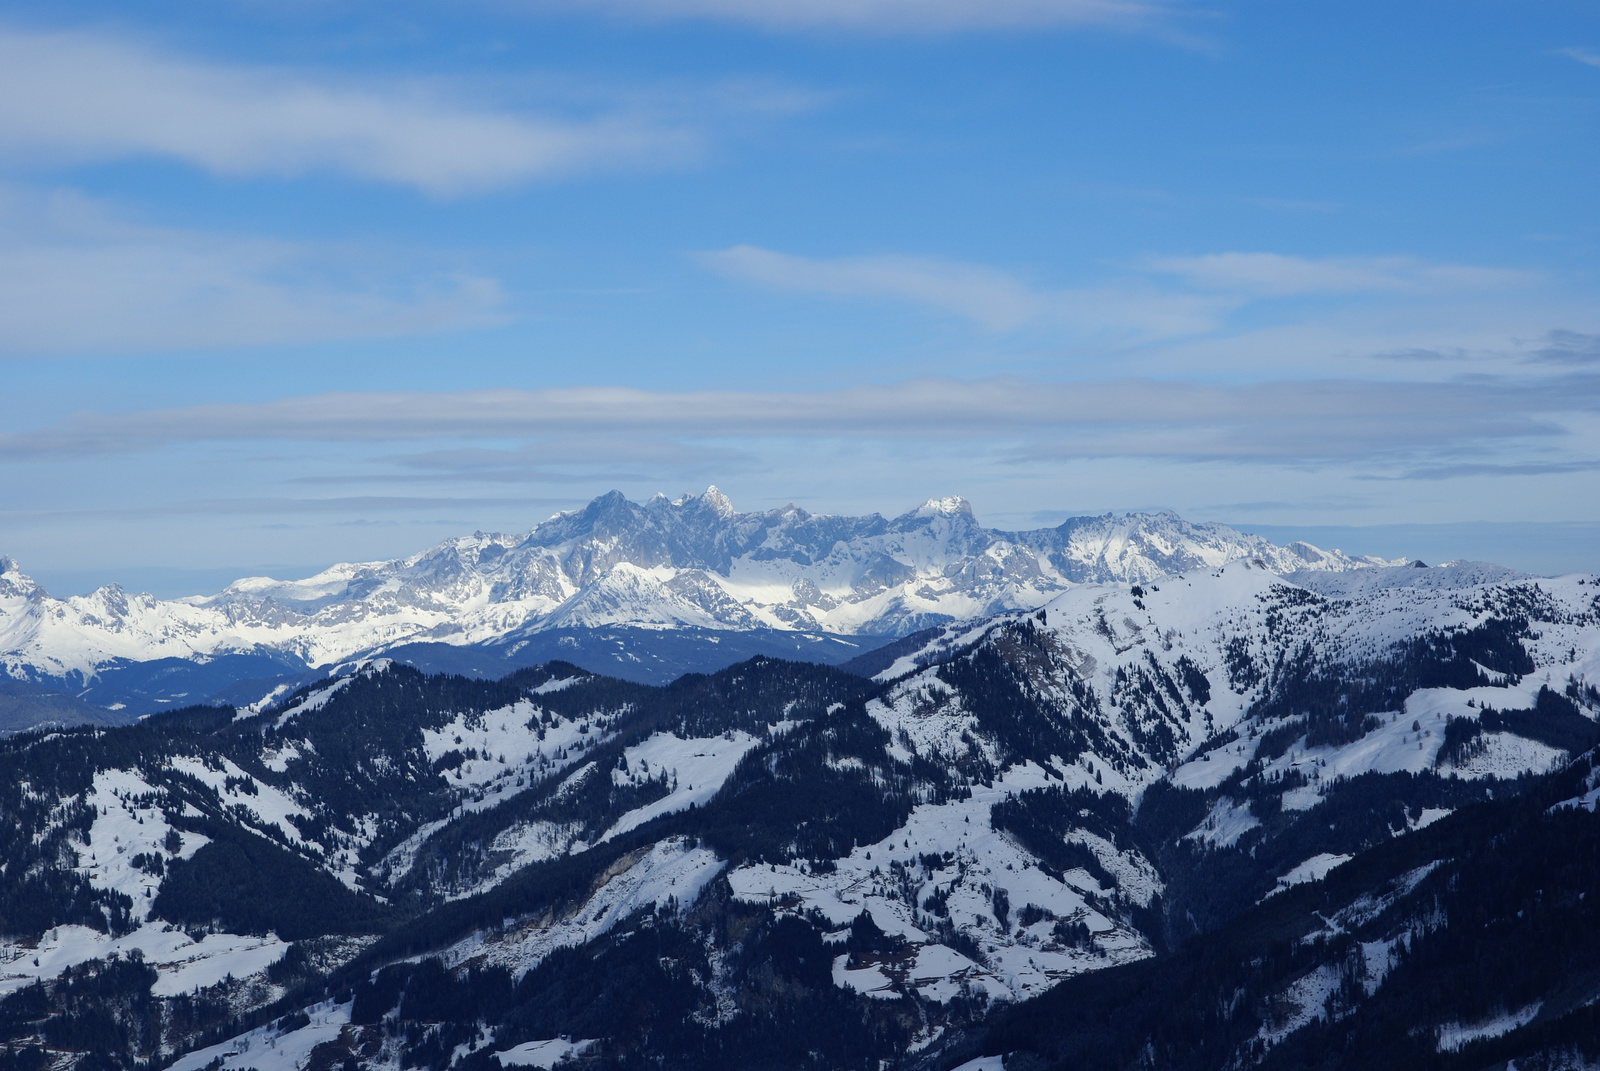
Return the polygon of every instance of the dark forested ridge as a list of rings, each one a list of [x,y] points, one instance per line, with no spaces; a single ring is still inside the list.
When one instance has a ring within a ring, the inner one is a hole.
[[[1004,1010],[952,1049],[954,1053],[1008,1052],[1007,1067],[1104,1069],[1149,1066],[1186,1071],[1227,1066],[1462,1069],[1495,1066],[1581,1066],[1600,1059],[1600,815],[1558,804],[1589,784],[1591,757],[1516,797],[1477,803],[1407,837],[1389,841],[1334,869],[1324,881],[1283,892],[1161,958],[1066,981],[1044,996]]]
[[[382,657],[433,675],[444,674],[491,681],[554,661],[576,662],[616,678],[646,685],[665,685],[688,673],[708,674],[757,656],[831,665],[850,662],[853,672],[875,673],[880,637],[845,637],[828,634],[755,628],[736,630],[695,628],[653,629],[617,625],[608,627],[550,629],[490,642],[467,644],[412,642],[382,648]],[[140,717],[197,703],[249,705],[279,687],[294,688],[323,679],[331,666],[314,667],[287,654],[227,654],[202,660],[166,658],[137,661],[118,658],[98,667],[90,678],[76,672],[62,676],[35,675],[28,681],[0,679],[0,734],[45,726],[128,724]],[[360,663],[354,658],[340,669]]]
[[[265,707],[200,706],[161,712],[134,725],[28,732],[0,742],[0,1071],[407,1071],[485,1071],[564,1058],[589,1068],[951,1068],[992,1055],[1017,1068],[1579,1067],[1598,1062],[1600,701],[1579,641],[1597,625],[1587,584],[1561,607],[1521,592],[1395,596],[1407,631],[1379,632],[1372,602],[1296,588],[1248,569],[1064,598],[1043,611],[936,629],[854,668],[909,667],[894,680],[765,656],[653,686],[554,661],[497,676],[432,672],[381,660],[299,686]],[[1209,583],[1220,626],[1194,625],[1194,585]],[[1438,598],[1438,622],[1415,625],[1423,598]]]

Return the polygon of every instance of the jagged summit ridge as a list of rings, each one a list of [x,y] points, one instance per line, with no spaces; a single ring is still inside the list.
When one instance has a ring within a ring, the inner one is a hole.
[[[80,597],[54,599],[7,558],[0,576],[0,653],[11,676],[88,674],[111,659],[200,658],[223,652],[279,652],[321,666],[407,642],[480,643],[506,641],[544,629],[618,625],[735,630],[768,629],[888,637],[947,621],[1039,606],[1076,583],[1141,582],[1241,559],[1258,560],[1273,572],[1342,571],[1383,563],[1297,543],[1284,548],[1223,525],[1190,522],[1171,512],[1072,518],[1053,528],[1014,532],[983,528],[964,498],[932,499],[898,517],[817,515],[792,505],[762,512],[739,512],[714,485],[701,494],[634,502],[616,490],[519,534],[474,533],[392,561],[339,564],[304,580],[243,577],[215,595],[164,601],[109,586]]]

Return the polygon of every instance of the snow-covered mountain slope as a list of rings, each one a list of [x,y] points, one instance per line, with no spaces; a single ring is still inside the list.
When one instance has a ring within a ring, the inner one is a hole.
[[[1237,848],[1251,860],[1230,873],[1238,896],[1254,900],[1316,872],[1315,859],[1339,859],[1366,844],[1372,830],[1415,829],[1478,797],[1480,784],[1547,772],[1600,739],[1600,580],[1585,575],[1543,580],[1484,565],[1378,568],[1339,577],[1299,573],[1297,584],[1248,561],[1140,586],[1084,585],[1060,595],[1037,611],[945,628],[878,675],[888,688],[867,707],[907,756],[989,774],[1027,760],[1058,776],[1062,789],[1120,795],[1187,852]],[[1170,838],[1141,844],[1120,846],[1140,866],[1159,873],[1175,864]]]
[[[86,681],[111,663],[249,656],[304,667],[331,665],[406,643],[509,644],[540,631],[622,625],[657,629],[770,630],[891,637],[942,622],[1037,606],[1075,583],[1140,582],[1238,560],[1258,560],[1277,572],[1346,570],[1379,563],[1297,543],[1285,548],[1221,525],[1189,523],[1171,513],[1079,518],[1028,533],[983,529],[963,499],[937,499],[894,519],[811,515],[793,506],[762,513],[738,513],[714,487],[701,495],[634,503],[614,492],[519,535],[474,534],[395,561],[338,565],[303,581],[244,578],[214,596],[165,601],[108,586],[85,596],[53,599],[7,558],[0,558],[0,665],[15,679]],[[243,673],[268,675],[257,665]]]
[[[1589,576],[1541,579],[1478,565],[1282,575],[1251,558],[1140,583],[1075,584],[1040,607],[939,629],[873,680],[822,666],[761,659],[652,688],[553,663],[496,681],[431,676],[381,658],[253,710],[195,709],[159,715],[131,728],[30,735],[0,744],[0,991],[67,1002],[82,972],[122,970],[139,949],[127,1016],[161,1035],[127,1043],[140,1059],[239,1033],[237,1046],[202,1050],[229,1068],[259,1067],[281,1040],[297,1071],[325,1044],[374,1068],[491,1071],[492,1053],[531,1052],[561,1038],[587,1040],[615,1066],[790,1066],[772,1038],[800,1044],[801,1066],[857,1066],[915,1051],[1084,973],[1130,969],[1254,908],[1287,902],[1386,846],[1571,776],[1531,812],[1591,817],[1592,765],[1565,767],[1600,740],[1600,582]],[[1273,1046],[1314,1021],[1280,1016],[1262,1026]],[[1288,1003],[1311,1008],[1332,990],[1305,991]],[[283,1015],[280,1034],[260,1035],[267,1018]]]
[[[1057,762],[1081,785],[1090,770],[1072,770],[1077,750],[1100,754],[1112,763],[1097,784],[1133,795],[1224,734],[1297,719],[1312,744],[1343,748],[1379,730],[1375,717],[1480,720],[1483,710],[1532,709],[1542,691],[1569,694],[1600,681],[1600,579],[1588,576],[1538,578],[1475,563],[1432,568],[1384,567],[1337,575],[1309,572],[1280,576],[1249,560],[1132,587],[1088,584],[1063,593],[1037,611],[944,628],[880,673],[896,718],[912,729],[936,710],[965,711],[959,666],[1007,647],[1018,694],[1058,715]],[[1422,750],[1431,766],[1441,743],[1430,733]],[[944,724],[931,735],[947,741],[960,727]],[[1064,712],[1090,713],[1090,720],[1073,724]]]

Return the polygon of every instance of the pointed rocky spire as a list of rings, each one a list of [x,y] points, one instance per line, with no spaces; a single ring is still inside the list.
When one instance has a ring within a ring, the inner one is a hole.
[[[723,518],[731,518],[735,512],[730,500],[714,485],[710,485],[705,492],[698,496],[700,501]]]

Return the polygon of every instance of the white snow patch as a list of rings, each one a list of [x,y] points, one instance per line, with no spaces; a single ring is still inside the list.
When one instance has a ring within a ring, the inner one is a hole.
[[[494,806],[522,787],[581,761],[585,753],[610,738],[609,727],[613,719],[603,716],[577,720],[553,718],[527,699],[487,712],[462,713],[438,729],[423,729],[424,750],[430,760],[435,762],[453,750],[477,754],[443,773],[448,784],[462,795],[462,806],[472,811]],[[540,718],[552,723],[541,728]]]
[[[296,742],[291,741],[284,744],[280,749],[263,751],[262,756],[263,765],[274,772],[281,773],[287,772],[288,764],[304,756]],[[310,741],[305,741],[306,748],[311,748]]]
[[[309,812],[282,790],[260,781],[226,758],[214,758],[222,769],[214,769],[195,757],[181,756],[172,759],[169,764],[172,769],[192,776],[213,790],[223,805],[230,810],[241,809],[262,826],[276,827],[291,844],[305,844],[304,839],[290,817],[310,818]],[[254,789],[254,794],[228,785],[229,779],[247,784]]]
[[[1407,718],[1431,718],[1452,716],[1476,718],[1483,707],[1498,709],[1532,709],[1543,681],[1530,675],[1515,685],[1483,686],[1464,689],[1444,688],[1426,688],[1414,690],[1405,700],[1404,711]]]
[[[1253,759],[1260,742],[1258,738],[1242,739],[1212,749],[1178,767],[1171,776],[1172,783],[1179,787],[1204,790],[1216,788]]]
[[[468,962],[507,967],[519,978],[557,948],[579,946],[611,930],[617,923],[641,908],[663,909],[675,901],[681,908],[692,904],[726,864],[705,848],[689,848],[684,838],[674,837],[623,857],[612,868],[609,877],[588,900],[570,914],[546,924],[532,923],[507,931],[502,935],[478,933],[447,950],[443,958],[451,968]]]
[[[832,969],[834,985],[877,999],[900,999],[901,994],[894,990],[893,981],[877,964],[851,970],[846,966],[850,956],[846,954],[835,958]]]
[[[1196,829],[1185,835],[1183,839],[1192,840],[1212,848],[1231,847],[1246,833],[1260,826],[1261,822],[1251,811],[1248,801],[1237,803],[1229,797],[1224,796],[1215,801],[1208,815]]]
[[[1552,806],[1551,810],[1567,808],[1581,808],[1594,813],[1600,803],[1600,763],[1591,758],[1592,767],[1584,782],[1585,791],[1570,799],[1562,801]]]
[[[1326,789],[1339,778],[1351,779],[1367,772],[1418,774],[1433,771],[1469,779],[1492,778],[1513,779],[1525,772],[1544,773],[1566,757],[1565,751],[1507,732],[1483,733],[1478,739],[1478,753],[1458,766],[1438,764],[1445,726],[1451,717],[1477,719],[1485,705],[1507,710],[1531,707],[1541,682],[1526,680],[1514,687],[1479,687],[1468,689],[1421,688],[1406,699],[1403,710],[1375,715],[1381,724],[1351,743],[1306,748],[1302,738],[1281,756],[1264,764],[1262,776],[1269,779],[1293,773],[1303,775],[1309,782],[1282,793],[1283,809],[1307,811],[1319,804]],[[1211,754],[1211,761],[1191,760],[1174,773],[1173,783],[1192,788],[1216,787],[1253,757],[1255,741],[1227,745]]]
[[[272,688],[260,698],[255,701],[237,708],[234,721],[238,721],[264,712],[294,689],[290,683],[281,683]]]
[[[302,714],[319,710],[338,692],[347,687],[353,677],[347,676],[338,679],[325,687],[314,689],[281,713],[274,723],[274,727],[281,730],[289,721]]]
[[[284,954],[288,945],[274,936],[266,937],[213,933],[196,942],[180,929],[149,924],[118,938],[78,925],[60,926],[48,931],[34,948],[13,944],[0,945],[0,994],[12,992],[36,981],[55,978],[70,967],[116,954],[125,956],[137,949],[159,975],[151,990],[157,997],[168,997],[215,985],[230,977],[242,979],[262,971]]]
[[[758,738],[737,730],[722,737],[683,739],[668,733],[655,733],[644,742],[624,750],[627,770],[613,769],[613,782],[619,785],[641,783],[667,775],[672,790],[661,799],[626,813],[599,839],[602,843],[660,816],[706,804],[715,796],[743,756],[762,741]]]
[[[559,799],[569,794],[588,777],[595,772],[596,764],[591,760],[567,776],[562,781],[553,791],[551,795],[551,799]]]
[[[79,870],[95,888],[113,890],[132,898],[134,919],[146,920],[160,878],[132,865],[135,856],[158,856],[169,862],[165,845],[170,829],[160,805],[165,796],[132,770],[98,770],[84,801],[96,811],[89,833],[89,844],[79,849]],[[187,859],[209,840],[198,834],[185,832],[177,858]]]
[[[1302,862],[1277,879],[1277,888],[1268,893],[1269,897],[1297,885],[1321,880],[1334,868],[1350,860],[1354,856],[1325,853],[1321,853]]]
[[[1412,831],[1424,828],[1453,813],[1453,808],[1424,808],[1417,819],[1409,823]]]
[[[492,1054],[502,1067],[531,1067],[549,1069],[570,1058],[581,1054],[597,1042],[593,1039],[575,1041],[565,1038],[529,1042]]]
[[[1441,861],[1435,860],[1400,875],[1377,893],[1364,894],[1330,917],[1324,917],[1325,926],[1304,936],[1301,943],[1309,944],[1319,939],[1329,938],[1357,928],[1376,917],[1401,898],[1409,894],[1431,873],[1441,865]]]
[[[1059,881],[1034,865],[1032,856],[989,824],[992,806],[1015,792],[1059,783],[1030,762],[1010,769],[991,786],[973,785],[971,799],[916,806],[906,824],[878,843],[858,847],[827,873],[813,872],[803,860],[788,865],[750,864],[731,872],[727,879],[737,899],[766,904],[781,912],[816,911],[841,930],[865,910],[882,932],[906,939],[908,954],[877,964],[857,963],[857,972],[874,966],[903,988],[914,989],[924,998],[942,1002],[952,999],[964,983],[997,999],[1015,999],[1041,992],[1067,976],[1146,957],[1151,952],[1141,936],[1095,910],[1088,899],[1109,893],[1082,869],[1069,872]],[[1156,894],[1162,886],[1153,868],[1139,856],[1118,853],[1114,845],[1076,831],[1073,838],[1083,841],[1126,883],[1129,899]],[[938,942],[939,917],[922,906],[931,898],[942,899],[946,917],[977,943],[988,965],[980,964]],[[1057,921],[1083,924],[1091,933],[1098,949],[1081,949],[1058,943],[1052,932]],[[1025,930],[1018,925],[1020,911],[1030,903],[1051,913]],[[999,926],[993,889],[1004,889],[1010,904],[1006,927]],[[939,858],[941,866],[926,868],[924,856]],[[863,986],[873,978],[852,974]]]
[[[1458,766],[1447,767],[1463,778],[1514,778],[1524,772],[1543,773],[1553,768],[1568,757],[1564,750],[1514,734],[1505,732],[1488,732],[1480,735],[1475,742],[1482,749]]]
[[[1391,939],[1360,943],[1365,973],[1361,983],[1367,996],[1372,997],[1396,962],[1395,950],[1403,943],[1401,936]]]
[[[306,1026],[283,1034],[273,1025],[265,1026],[210,1047],[190,1053],[174,1062],[166,1071],[200,1071],[220,1057],[223,1071],[245,1071],[248,1067],[261,1071],[301,1071],[308,1064],[312,1049],[325,1042],[337,1040],[350,1021],[351,1002],[338,1005],[328,1002],[305,1009],[310,1020]]]
[[[1281,994],[1275,1014],[1270,1014],[1259,1029],[1258,1036],[1269,1046],[1276,1044],[1295,1031],[1315,1021],[1327,1018],[1326,1002],[1338,989],[1340,982],[1339,968],[1333,965],[1324,965],[1313,970],[1294,982]]]
[[[1472,1024],[1446,1023],[1439,1027],[1438,1052],[1454,1052],[1474,1041],[1499,1037],[1532,1022],[1542,1006],[1542,1002],[1538,1001],[1513,1012],[1507,1012]]]
[[[585,850],[592,845],[577,839],[580,823],[559,823],[546,820],[516,823],[497,834],[490,846],[491,853],[510,852],[510,857],[496,866],[494,871],[475,884],[449,890],[446,896],[447,900],[463,899],[491,889],[519,870],[534,863]]]
[[[586,675],[577,675],[570,677],[549,680],[533,689],[534,694],[545,695],[564,690],[589,679]]]

